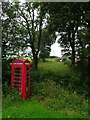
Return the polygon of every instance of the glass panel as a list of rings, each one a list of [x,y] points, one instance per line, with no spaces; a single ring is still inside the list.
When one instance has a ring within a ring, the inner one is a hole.
[[[18,66],[17,68],[14,68],[14,75],[13,79],[14,83],[14,88],[15,88],[19,91],[21,91],[21,70]]]
[[[26,72],[26,94],[28,94],[28,92],[29,88],[28,90],[29,84],[29,67],[27,67]]]

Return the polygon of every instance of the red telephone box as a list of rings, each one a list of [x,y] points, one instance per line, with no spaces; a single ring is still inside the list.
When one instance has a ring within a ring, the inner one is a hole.
[[[16,89],[20,92],[21,92],[21,95],[24,101],[26,99],[30,96],[30,62],[28,60],[20,59],[16,59],[18,60],[13,60],[12,62],[12,66],[11,81],[11,86]]]

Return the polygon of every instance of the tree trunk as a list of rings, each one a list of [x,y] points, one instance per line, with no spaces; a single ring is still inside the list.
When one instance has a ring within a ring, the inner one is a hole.
[[[42,58],[43,62],[45,62],[45,57]]]
[[[37,54],[33,54],[34,63],[33,66],[36,71],[38,67],[38,58]]]
[[[89,73],[90,69],[90,55],[88,58],[88,82],[87,82],[88,84],[90,79],[90,71]],[[90,97],[90,93],[89,84],[88,85],[87,91],[88,95],[87,95],[89,99]],[[90,108],[88,104],[88,117],[90,117]]]
[[[72,67],[75,67],[75,33],[76,33],[76,30],[74,31],[74,27],[72,32],[72,42],[71,42],[71,48],[72,48]],[[77,28],[76,28],[77,29]]]
[[[74,44],[73,42],[72,49],[72,66],[75,67],[75,49]]]
[[[70,45],[72,50],[71,57],[72,66],[74,67],[75,65],[75,34],[72,30],[72,33],[69,29],[68,32],[68,39],[70,43]],[[71,35],[72,37],[73,38],[70,37]],[[74,29],[74,28],[73,27],[73,29]]]
[[[72,25],[70,20],[70,26],[72,29],[72,31],[69,30],[68,33],[68,38],[70,42],[70,45],[72,49],[72,54],[71,58],[72,62],[72,67],[75,67],[75,33],[77,32],[78,28],[78,22],[75,27],[75,23],[74,25],[75,21],[74,22]],[[70,37],[71,36],[73,37]]]
[[[70,37],[69,41],[70,39],[70,45],[72,50],[71,57],[72,66],[74,67],[75,65],[75,40],[73,36],[72,40]]]
[[[31,46],[32,51],[33,55],[34,62],[33,66],[36,71],[38,67],[38,54],[40,50],[40,45],[41,39],[42,25],[42,15],[40,14],[40,18],[39,27],[39,34],[37,44],[37,50],[35,50],[34,42],[35,38],[35,35],[33,31],[33,40]],[[32,26],[32,30],[34,30],[34,12],[33,10],[33,15]],[[42,12],[42,8],[41,7],[40,13],[41,13]]]

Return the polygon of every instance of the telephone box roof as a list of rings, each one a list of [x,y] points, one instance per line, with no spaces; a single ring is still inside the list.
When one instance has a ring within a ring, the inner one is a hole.
[[[23,63],[29,62],[30,64],[30,61],[29,60],[21,59],[15,59],[17,60],[13,60],[13,62],[25,62]]]

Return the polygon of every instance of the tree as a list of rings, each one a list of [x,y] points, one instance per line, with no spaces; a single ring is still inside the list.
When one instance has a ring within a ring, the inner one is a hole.
[[[16,2],[18,3],[4,3],[4,6],[3,5],[4,14],[8,15],[7,19],[6,18],[5,25],[7,20],[9,23],[9,27],[8,25],[7,27],[8,29],[6,30],[6,28],[5,29],[6,31],[8,31],[8,30],[9,28],[9,34],[8,34],[7,38],[4,39],[8,39],[10,42],[9,45],[11,42],[11,47],[12,49],[12,44],[19,49],[17,50],[22,49],[24,48],[22,47],[27,47],[27,46],[31,47],[34,61],[34,68],[37,69],[38,61],[38,54],[40,50],[41,35],[42,31],[42,26],[44,22],[45,14],[45,8],[42,3],[28,3],[30,2],[22,3],[23,4]],[[4,8],[5,6],[6,9],[4,11]],[[6,33],[7,33],[7,32],[3,32]],[[15,14],[15,18],[14,16]],[[10,38],[11,38],[10,40],[9,39]]]
[[[86,4],[84,3],[85,4],[81,3],[58,3],[60,4],[56,3],[51,3],[53,4],[48,4],[49,8],[48,7],[50,16],[49,23],[49,25],[50,31],[54,31],[54,32],[58,31],[61,36],[60,40],[59,41],[59,42],[64,49],[66,49],[67,53],[69,51],[70,53],[70,49],[71,47],[71,52],[72,64],[74,67],[75,63],[75,56],[76,52],[77,36],[77,32],[78,32],[80,27],[81,27],[83,23],[83,19],[85,18],[86,11],[84,7],[84,4],[87,5],[89,4],[87,2]],[[55,6],[57,7],[52,7]],[[55,18],[57,19],[54,19]]]
[[[45,63],[45,58],[49,56],[51,49],[51,45],[55,40],[52,36],[51,34],[50,36],[50,34],[47,29],[48,28],[44,28],[42,31],[41,45],[40,50],[40,56]]]
[[[3,12],[2,17],[2,36],[3,50],[2,49],[3,53],[3,57],[10,56],[8,57],[15,55],[19,53],[19,50],[23,48],[23,45],[25,41],[23,41],[21,40],[25,38],[24,36],[23,38],[22,34],[20,35],[19,33],[22,33],[23,30],[25,36],[25,34],[26,34],[24,29],[17,23],[16,19],[17,15],[16,17],[17,10],[16,12],[14,6],[12,3],[2,3],[2,8]]]
[[[83,75],[87,73],[89,77],[89,73],[88,73],[90,70],[90,33],[89,35],[90,31],[90,13],[89,9],[90,5],[88,3],[85,7],[84,5],[83,7],[85,14],[85,16],[83,20],[82,28],[79,30],[77,35],[78,37],[78,44],[77,53],[80,58],[80,63],[79,61],[80,65],[79,63],[81,69],[83,73]]]

